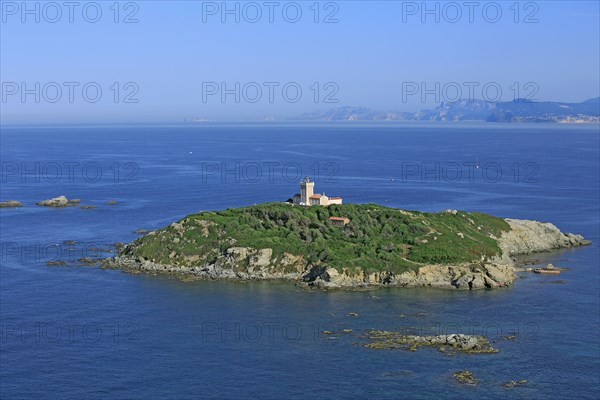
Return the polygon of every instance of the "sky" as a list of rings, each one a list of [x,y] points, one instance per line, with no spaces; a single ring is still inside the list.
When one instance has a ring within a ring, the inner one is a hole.
[[[218,2],[194,1],[32,1],[1,1],[0,37],[1,124],[112,123],[175,123],[190,119],[222,121],[280,119],[341,106],[362,106],[380,110],[415,111],[436,106],[439,102],[465,98],[509,101],[516,98],[576,102],[600,96],[600,1],[456,1],[297,1]]]

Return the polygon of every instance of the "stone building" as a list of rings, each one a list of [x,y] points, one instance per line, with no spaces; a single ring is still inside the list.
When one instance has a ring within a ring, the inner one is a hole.
[[[350,221],[350,219],[349,218],[341,217],[329,217],[329,221],[330,221],[332,225],[339,226],[343,227],[343,226],[347,225]]]

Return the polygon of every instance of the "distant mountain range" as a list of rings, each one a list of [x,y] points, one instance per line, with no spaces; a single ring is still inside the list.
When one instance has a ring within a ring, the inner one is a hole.
[[[385,112],[362,107],[340,107],[325,111],[301,114],[302,115],[292,120],[339,121],[475,121],[498,122],[542,122],[565,123],[600,123],[600,96],[580,103],[549,102],[543,101],[534,102],[529,100],[519,99],[515,101],[494,103],[481,100],[462,100],[450,103],[445,102],[430,110],[422,110],[414,113],[393,111]]]

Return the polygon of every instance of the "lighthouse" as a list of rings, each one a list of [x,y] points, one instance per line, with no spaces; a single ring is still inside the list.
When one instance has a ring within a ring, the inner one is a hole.
[[[302,182],[300,184],[301,191],[300,196],[301,202],[306,205],[310,205],[310,199],[313,195],[314,193],[314,182],[311,182],[309,177],[307,175]]]
[[[308,206],[319,205],[325,206],[333,204],[342,204],[342,197],[329,197],[324,194],[314,194],[314,184],[316,183],[310,181],[310,177],[306,176],[303,181],[300,182],[300,188],[301,192],[294,195],[292,199],[292,203],[298,205]]]

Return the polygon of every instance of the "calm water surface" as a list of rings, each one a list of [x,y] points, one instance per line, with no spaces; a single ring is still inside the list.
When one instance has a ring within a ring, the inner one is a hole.
[[[296,398],[467,399],[492,398],[598,398],[600,369],[599,176],[599,127],[523,125],[341,125],[322,126],[248,125],[231,126],[48,128],[5,128],[1,136],[2,179],[1,200],[16,199],[26,204],[20,209],[1,209],[0,315],[2,322],[0,395],[2,399]],[[422,289],[388,289],[362,292],[304,291],[290,284],[203,282],[187,283],[164,277],[133,275],[91,267],[47,267],[46,260],[75,260],[97,247],[134,240],[136,228],[158,229],[192,212],[286,199],[297,192],[297,181],[306,174],[315,177],[318,191],[343,196],[345,201],[431,211],[450,209],[476,210],[506,217],[551,221],[563,230],[582,234],[594,242],[591,246],[539,256],[542,261],[570,268],[559,277],[524,273],[509,290],[459,292]],[[364,349],[360,335],[370,328],[485,334],[497,342],[498,354],[447,356],[429,348],[414,352]],[[34,202],[63,194],[98,208],[92,210],[36,208]],[[453,381],[452,372],[468,368],[481,380],[477,386],[462,386]],[[526,386],[509,389],[500,386],[504,381],[528,379]],[[352,334],[324,335],[323,330],[339,331],[352,328]],[[500,338],[516,333],[515,341]]]

